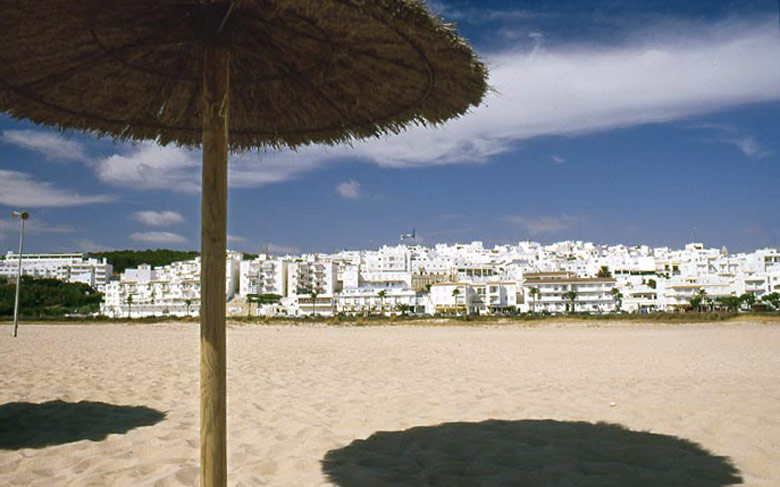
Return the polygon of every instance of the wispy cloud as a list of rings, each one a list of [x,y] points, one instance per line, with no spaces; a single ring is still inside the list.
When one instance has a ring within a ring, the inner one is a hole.
[[[564,164],[566,160],[564,157],[557,155],[553,155],[552,157],[551,155],[551,160],[552,164],[559,165]]]
[[[133,219],[145,225],[152,226],[169,226],[175,224],[182,223],[184,220],[181,214],[173,211],[153,211],[141,211],[133,213]]]
[[[454,7],[443,2],[437,1],[428,1],[427,4],[433,13],[442,17],[447,21],[457,21],[463,23],[484,24],[482,23],[495,21],[508,22],[530,19],[544,14],[516,8],[499,9]]]
[[[175,233],[162,231],[157,231],[155,232],[138,232],[130,234],[130,239],[135,241],[147,243],[162,243],[167,244],[184,243],[188,241],[185,237]]]
[[[99,243],[87,238],[83,238],[81,239],[77,239],[73,241],[73,248],[81,252],[102,252],[107,251],[114,250],[111,246]]]
[[[743,135],[739,137],[730,139],[728,138],[722,140],[723,142],[732,144],[738,148],[744,155],[752,159],[760,160],[772,154],[772,152],[766,148],[756,140],[756,138],[750,135]]]
[[[0,142],[10,144],[43,154],[48,160],[59,161],[84,161],[88,160],[82,143],[71,140],[57,133],[47,131],[29,130],[5,130],[0,137]]]
[[[160,146],[151,142],[147,142],[132,146],[128,152],[121,154],[115,154],[97,161],[96,170],[99,178],[105,182],[120,186],[129,186],[135,189],[167,189],[186,192],[195,193],[200,191],[200,180],[199,163],[195,153],[173,146]]]
[[[286,245],[271,243],[267,243],[261,246],[263,251],[267,251],[266,250],[272,254],[286,254],[293,255],[300,254],[301,250],[296,246]]]
[[[362,188],[360,182],[353,180],[350,180],[339,183],[336,187],[336,192],[344,198],[349,199],[360,199],[362,196]]]
[[[490,83],[494,88],[483,105],[465,117],[436,128],[413,128],[398,136],[357,142],[351,147],[338,147],[325,150],[318,147],[305,148],[293,154],[269,152],[263,156],[263,164],[280,181],[320,167],[330,160],[362,159],[383,167],[400,168],[486,162],[490,157],[510,150],[520,141],[539,136],[581,134],[645,124],[673,121],[742,104],[780,99],[780,38],[773,22],[705,26],[686,26],[685,32],[671,31],[668,36],[637,40],[623,46],[561,47],[532,53],[508,51],[486,56],[490,69]],[[272,180],[266,175],[261,179],[245,176],[247,185]],[[295,168],[288,168],[279,162],[296,160]]]
[[[61,234],[72,233],[76,231],[72,226],[66,225],[52,224],[38,218],[33,214],[31,218],[25,221],[25,234],[29,234],[33,235],[40,234],[52,234],[50,233]],[[5,238],[11,236],[18,238],[20,229],[20,225],[18,220],[8,219],[0,219],[0,238]]]
[[[549,233],[552,234],[571,228],[579,219],[570,215],[552,216],[533,216],[511,215],[503,218],[507,222],[521,226],[532,235],[545,234]]]
[[[487,163],[493,156],[512,150],[522,141],[539,136],[583,134],[651,123],[674,121],[752,102],[780,100],[780,41],[775,20],[771,22],[739,21],[717,24],[658,25],[653,36],[638,37],[619,45],[554,46],[547,48],[506,50],[484,56],[490,67],[490,84],[496,89],[488,94],[484,104],[466,116],[437,128],[414,127],[398,136],[355,142],[352,146],[323,147],[310,146],[294,151],[254,151],[231,157],[229,183],[232,188],[249,188],[292,180],[328,165],[359,160],[387,168],[408,168],[455,164]],[[94,163],[99,179],[112,184],[137,189],[163,189],[197,194],[200,187],[200,153],[170,146],[164,148],[145,142]],[[752,158],[764,153],[758,141],[742,138],[731,142]]]
[[[765,158],[772,154],[772,151],[759,142],[756,137],[735,126],[721,123],[698,123],[688,126],[692,129],[713,131],[716,135],[714,138],[706,139],[706,141],[726,144],[734,146],[747,157],[751,159],[758,160]]]
[[[0,170],[0,204],[24,208],[59,207],[79,206],[112,201],[116,198],[106,195],[80,195],[67,190],[57,188],[52,183],[37,181],[29,174],[16,171]]]

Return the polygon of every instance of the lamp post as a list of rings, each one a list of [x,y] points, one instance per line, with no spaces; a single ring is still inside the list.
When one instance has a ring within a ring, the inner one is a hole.
[[[20,239],[18,257],[18,267],[16,284],[15,295],[14,317],[13,324],[13,336],[17,338],[18,330],[18,316],[20,292],[20,285],[22,269],[22,264],[23,242],[25,220],[29,218],[29,213],[25,211],[12,211],[12,218],[20,217]]]

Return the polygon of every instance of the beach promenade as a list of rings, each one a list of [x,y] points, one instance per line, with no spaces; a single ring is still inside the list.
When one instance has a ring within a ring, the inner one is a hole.
[[[526,326],[231,326],[228,330],[228,456],[231,486],[372,486],[591,485],[726,486],[774,487],[780,484],[780,325],[763,323],[686,324],[678,325],[590,322]],[[199,434],[199,332],[196,324],[173,323],[150,325],[24,325],[15,341],[8,325],[0,326],[0,486],[192,486],[198,484]]]

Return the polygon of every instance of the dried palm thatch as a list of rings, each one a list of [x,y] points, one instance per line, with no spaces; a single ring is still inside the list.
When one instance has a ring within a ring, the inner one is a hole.
[[[201,145],[200,101],[204,45],[218,43],[230,50],[230,150],[242,150],[257,147],[291,147],[312,143],[334,143],[398,132],[411,123],[436,124],[462,114],[480,102],[486,90],[486,69],[454,30],[430,15],[418,0],[243,0],[213,4],[203,0],[0,0],[0,112],[65,129],[75,129],[122,140],[152,140],[189,146]]]

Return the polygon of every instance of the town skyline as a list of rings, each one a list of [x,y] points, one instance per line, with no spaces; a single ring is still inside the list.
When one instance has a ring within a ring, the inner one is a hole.
[[[444,127],[416,128],[400,135],[329,148],[312,146],[293,151],[266,150],[237,154],[231,158],[228,230],[231,248],[254,252],[253,242],[304,252],[373,247],[396,242],[398,234],[415,229],[429,242],[482,241],[494,243],[531,239],[548,242],[571,239],[604,242],[634,242],[679,247],[692,240],[694,226],[699,240],[738,251],[780,245],[780,148],[776,135],[780,122],[780,23],[777,2],[768,0],[691,2],[585,0],[556,2],[528,1],[520,8],[512,1],[437,0],[428,4],[472,43],[489,68],[492,90],[483,105]],[[26,240],[29,251],[92,251],[129,248],[198,249],[200,221],[200,152],[169,145],[119,143],[73,132],[60,132],[0,115],[0,248],[15,249],[19,223],[9,218],[13,209],[31,212]]]
[[[730,253],[724,248],[706,248],[702,243],[690,243],[681,249],[598,245],[591,242],[567,241],[550,244],[526,241],[515,244],[489,247],[480,242],[457,244],[383,246],[377,249],[347,250],[331,253],[284,255],[249,255],[230,251],[225,256],[227,313],[231,315],[300,317],[313,315],[414,314],[418,315],[463,314],[505,314],[544,312],[557,313],[574,312],[595,313],[681,311],[705,307],[734,310],[751,309],[754,303],[776,309],[780,306],[780,248],[767,248],[748,253]],[[80,254],[25,254],[22,258],[24,275],[86,284],[104,294],[99,313],[110,317],[195,316],[200,310],[201,260],[191,252],[186,255],[169,254],[166,260],[146,252],[134,257],[122,252],[85,257]],[[0,262],[0,278],[16,276],[18,256],[8,252]]]
[[[283,247],[261,243],[256,245],[250,242],[242,242],[241,247],[228,247],[228,252],[236,252],[244,254],[278,256],[328,255],[343,252],[370,252],[386,247],[421,247],[431,249],[441,246],[464,246],[479,244],[487,248],[498,248],[511,247],[523,244],[532,244],[548,247],[563,244],[580,244],[591,245],[598,248],[617,248],[636,249],[640,248],[657,249],[682,250],[689,245],[696,244],[708,249],[726,250],[729,255],[747,254],[766,249],[778,249],[780,246],[769,245],[732,251],[727,245],[711,244],[700,239],[690,238],[681,245],[657,245],[633,242],[601,242],[574,238],[550,241],[528,238],[511,241],[493,241],[476,238],[472,240],[452,241],[428,241],[421,237],[414,239],[407,238],[394,241],[382,242],[370,247],[345,247],[333,249],[302,250],[296,247]],[[106,248],[101,250],[87,251],[77,249],[30,251],[25,241],[24,254],[97,254],[116,252],[136,252],[160,250],[164,251],[199,252],[198,248],[176,248],[163,245],[131,248]],[[12,245],[0,250],[3,255],[18,255],[18,249]],[[18,245],[18,232],[16,244]]]

